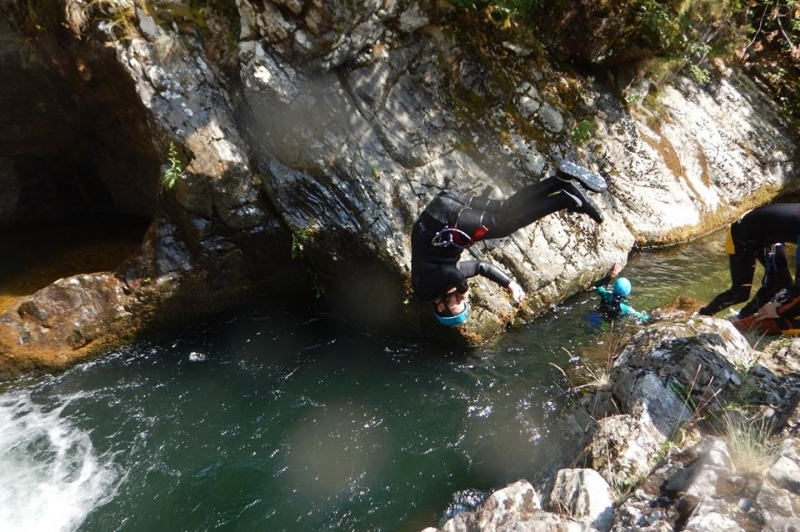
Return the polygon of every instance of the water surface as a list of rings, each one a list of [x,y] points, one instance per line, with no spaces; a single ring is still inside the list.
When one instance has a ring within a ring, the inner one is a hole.
[[[608,340],[584,319],[597,303],[588,291],[570,299],[529,325],[512,330],[494,345],[465,351],[358,331],[316,308],[260,308],[143,341],[57,375],[26,379],[2,385],[0,397],[0,531],[128,532],[221,530],[226,531],[418,531],[480,501],[488,492],[523,477],[535,482],[550,473],[567,447],[562,416],[571,402],[562,370],[581,363],[582,349]],[[674,249],[637,255],[623,273],[634,282],[633,306],[647,311],[680,295],[706,300],[727,285],[727,263],[718,234],[703,241]]]

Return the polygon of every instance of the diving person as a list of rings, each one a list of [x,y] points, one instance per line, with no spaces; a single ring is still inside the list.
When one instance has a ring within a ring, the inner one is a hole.
[[[427,205],[414,224],[411,235],[412,258],[411,263],[412,287],[417,298],[433,305],[435,317],[441,323],[448,326],[460,325],[467,320],[469,310],[468,279],[479,274],[506,289],[517,304],[526,296],[524,290],[510,275],[491,263],[481,260],[460,261],[463,251],[478,241],[505,237],[542,218],[561,210],[586,214],[598,224],[604,221],[598,206],[587,196],[586,189],[596,192],[606,191],[607,186],[602,176],[575,164],[564,162],[559,167],[555,175],[525,186],[508,198],[500,200],[449,190],[442,191]]]

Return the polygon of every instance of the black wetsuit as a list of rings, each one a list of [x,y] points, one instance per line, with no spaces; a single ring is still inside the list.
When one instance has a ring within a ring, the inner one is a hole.
[[[757,260],[764,266],[765,274],[760,288],[753,299],[739,313],[739,318],[749,317],[781,290],[792,286],[793,282],[786,258],[783,243],[787,242],[796,243],[800,234],[800,202],[768,205],[750,211],[730,226],[728,249],[731,281],[731,287],[717,296],[707,305],[700,310],[699,314],[712,315],[729,306],[746,301],[750,294]]]
[[[564,181],[551,177],[525,187],[505,200],[497,200],[459,192],[443,191],[437,195],[420,215],[413,228],[411,236],[412,256],[412,284],[415,294],[420,300],[429,302],[453,287],[463,294],[468,290],[467,278],[477,275],[481,275],[507,288],[513,278],[487,261],[474,260],[459,262],[463,249],[477,241],[505,237],[543,217],[563,209],[575,208],[575,201],[562,190]]]

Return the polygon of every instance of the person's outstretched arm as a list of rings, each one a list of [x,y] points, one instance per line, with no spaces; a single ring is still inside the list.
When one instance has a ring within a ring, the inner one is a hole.
[[[486,261],[478,260],[472,260],[468,261],[463,261],[458,264],[458,268],[466,278],[478,275],[485,277],[501,286],[507,290],[514,301],[518,303],[525,297],[525,293],[521,286],[509,275],[501,269]]]
[[[643,323],[647,323],[650,319],[649,315],[645,312],[636,311],[633,307],[623,302],[620,306],[621,314],[624,316],[629,316],[635,318]]]
[[[602,278],[594,283],[591,287],[592,291],[593,290],[601,291],[598,289],[606,286],[610,284],[612,280],[618,276],[621,271],[623,266],[620,262],[615,262],[608,274],[607,274]]]

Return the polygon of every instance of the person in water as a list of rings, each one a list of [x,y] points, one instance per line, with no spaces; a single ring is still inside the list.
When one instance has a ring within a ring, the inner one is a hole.
[[[573,163],[564,162],[559,167],[555,175],[524,187],[506,199],[500,200],[449,190],[442,191],[427,205],[414,224],[411,235],[411,277],[413,291],[419,300],[433,304],[436,319],[444,325],[453,326],[464,323],[468,317],[469,307],[467,278],[481,275],[505,288],[515,302],[520,303],[525,296],[524,290],[511,276],[491,263],[481,260],[460,261],[463,250],[482,240],[502,238],[544,217],[561,210],[586,214],[599,224],[604,220],[598,207],[587,195],[586,189],[599,193],[607,189],[605,180],[599,175]]]
[[[620,318],[629,317],[633,318],[642,323],[648,323],[650,319],[649,315],[645,312],[636,311],[630,304],[628,298],[632,290],[632,284],[626,277],[618,277],[610,287],[603,282],[595,288],[600,298],[600,302],[598,310],[604,320],[611,323]]]
[[[770,302],[777,293],[793,286],[793,279],[787,263],[784,246],[785,242],[797,243],[800,236],[800,203],[768,204],[750,211],[731,225],[726,240],[726,251],[729,256],[731,287],[717,296],[709,303],[698,311],[701,315],[712,315],[730,306],[747,301],[751,292],[757,260],[765,267],[761,286],[752,300],[739,311],[737,317],[741,319],[754,315],[758,309]]]

